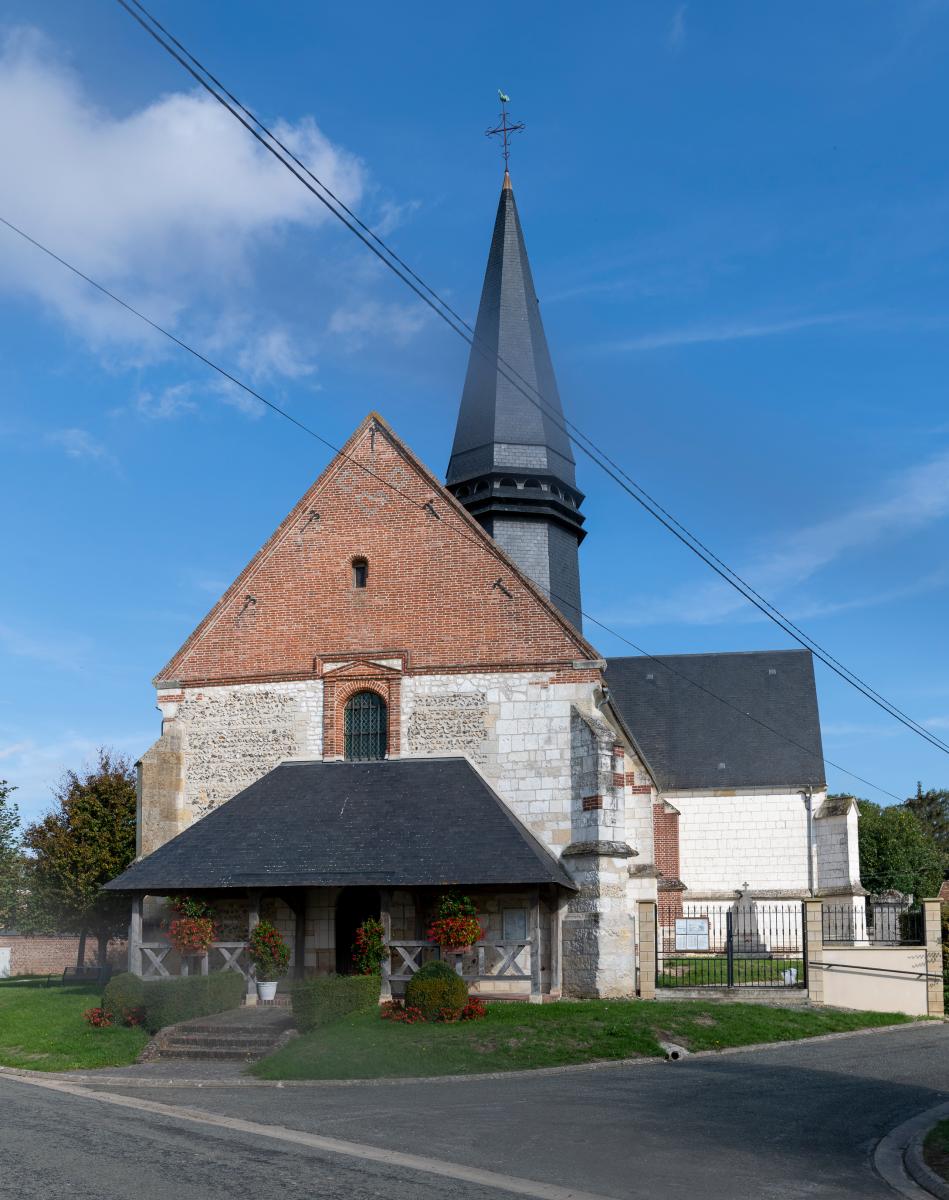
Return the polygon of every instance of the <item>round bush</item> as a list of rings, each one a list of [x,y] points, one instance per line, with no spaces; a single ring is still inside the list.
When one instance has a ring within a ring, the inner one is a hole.
[[[144,1008],[144,986],[142,978],[127,972],[114,976],[105,987],[102,999],[102,1007],[114,1013],[117,1022],[122,1024],[125,1013],[141,1012]]]
[[[440,960],[434,960],[421,968],[407,983],[404,998],[406,1007],[417,1007],[422,1013],[426,1020],[434,1020],[442,1010],[447,1009],[460,1012],[467,1002],[468,990],[464,980],[446,963]]]

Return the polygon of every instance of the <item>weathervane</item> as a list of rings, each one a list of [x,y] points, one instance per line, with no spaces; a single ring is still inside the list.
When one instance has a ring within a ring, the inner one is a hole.
[[[486,136],[491,137],[498,136],[502,137],[502,153],[505,164],[505,173],[509,171],[509,139],[512,134],[523,130],[526,126],[524,122],[513,122],[509,121],[506,105],[510,102],[510,97],[499,89],[498,96],[501,103],[500,124],[493,128],[486,130]]]

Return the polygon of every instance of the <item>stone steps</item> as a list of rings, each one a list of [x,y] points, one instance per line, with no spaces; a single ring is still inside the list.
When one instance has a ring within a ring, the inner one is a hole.
[[[212,1017],[200,1018],[169,1027],[158,1034],[156,1048],[158,1057],[168,1059],[190,1059],[200,1061],[248,1061],[261,1058],[272,1052],[292,1028],[292,1020],[288,1013],[269,1008],[264,1010],[244,1009]]]

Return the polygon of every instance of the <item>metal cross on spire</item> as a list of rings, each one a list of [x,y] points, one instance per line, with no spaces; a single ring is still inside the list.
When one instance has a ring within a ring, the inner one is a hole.
[[[509,155],[510,151],[509,140],[511,135],[522,130],[526,127],[524,122],[513,122],[508,119],[507,106],[511,98],[499,89],[498,94],[501,105],[500,122],[496,127],[486,130],[486,136],[491,137],[500,136],[502,140],[502,154],[505,164],[505,174],[509,169]]]

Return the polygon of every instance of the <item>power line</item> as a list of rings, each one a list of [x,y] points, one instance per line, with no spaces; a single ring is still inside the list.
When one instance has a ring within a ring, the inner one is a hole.
[[[582,452],[712,570],[797,643],[811,651],[828,668],[874,704],[936,748],[949,755],[949,744],[897,707],[811,637],[718,556],[574,424],[550,406],[541,393],[498,353],[485,345],[469,324],[290,150],[172,34],[137,0],[130,1],[156,28],[151,27],[125,0],[116,0],[124,10],[287,169],[382,262],[473,349],[492,362],[500,374],[574,442]]]
[[[0,223],[159,333],[287,421],[357,467],[421,512],[432,515],[430,502],[420,503],[399,488],[272,401],[88,275],[1,215]],[[696,681],[661,658],[650,654],[633,641],[583,610],[581,615],[646,658],[759,726],[818,760],[901,803],[903,798],[821,755]],[[450,523],[446,528],[478,548],[494,555],[507,571],[509,565],[499,549],[489,540],[476,539]],[[567,604],[571,602],[552,592],[551,599]]]

